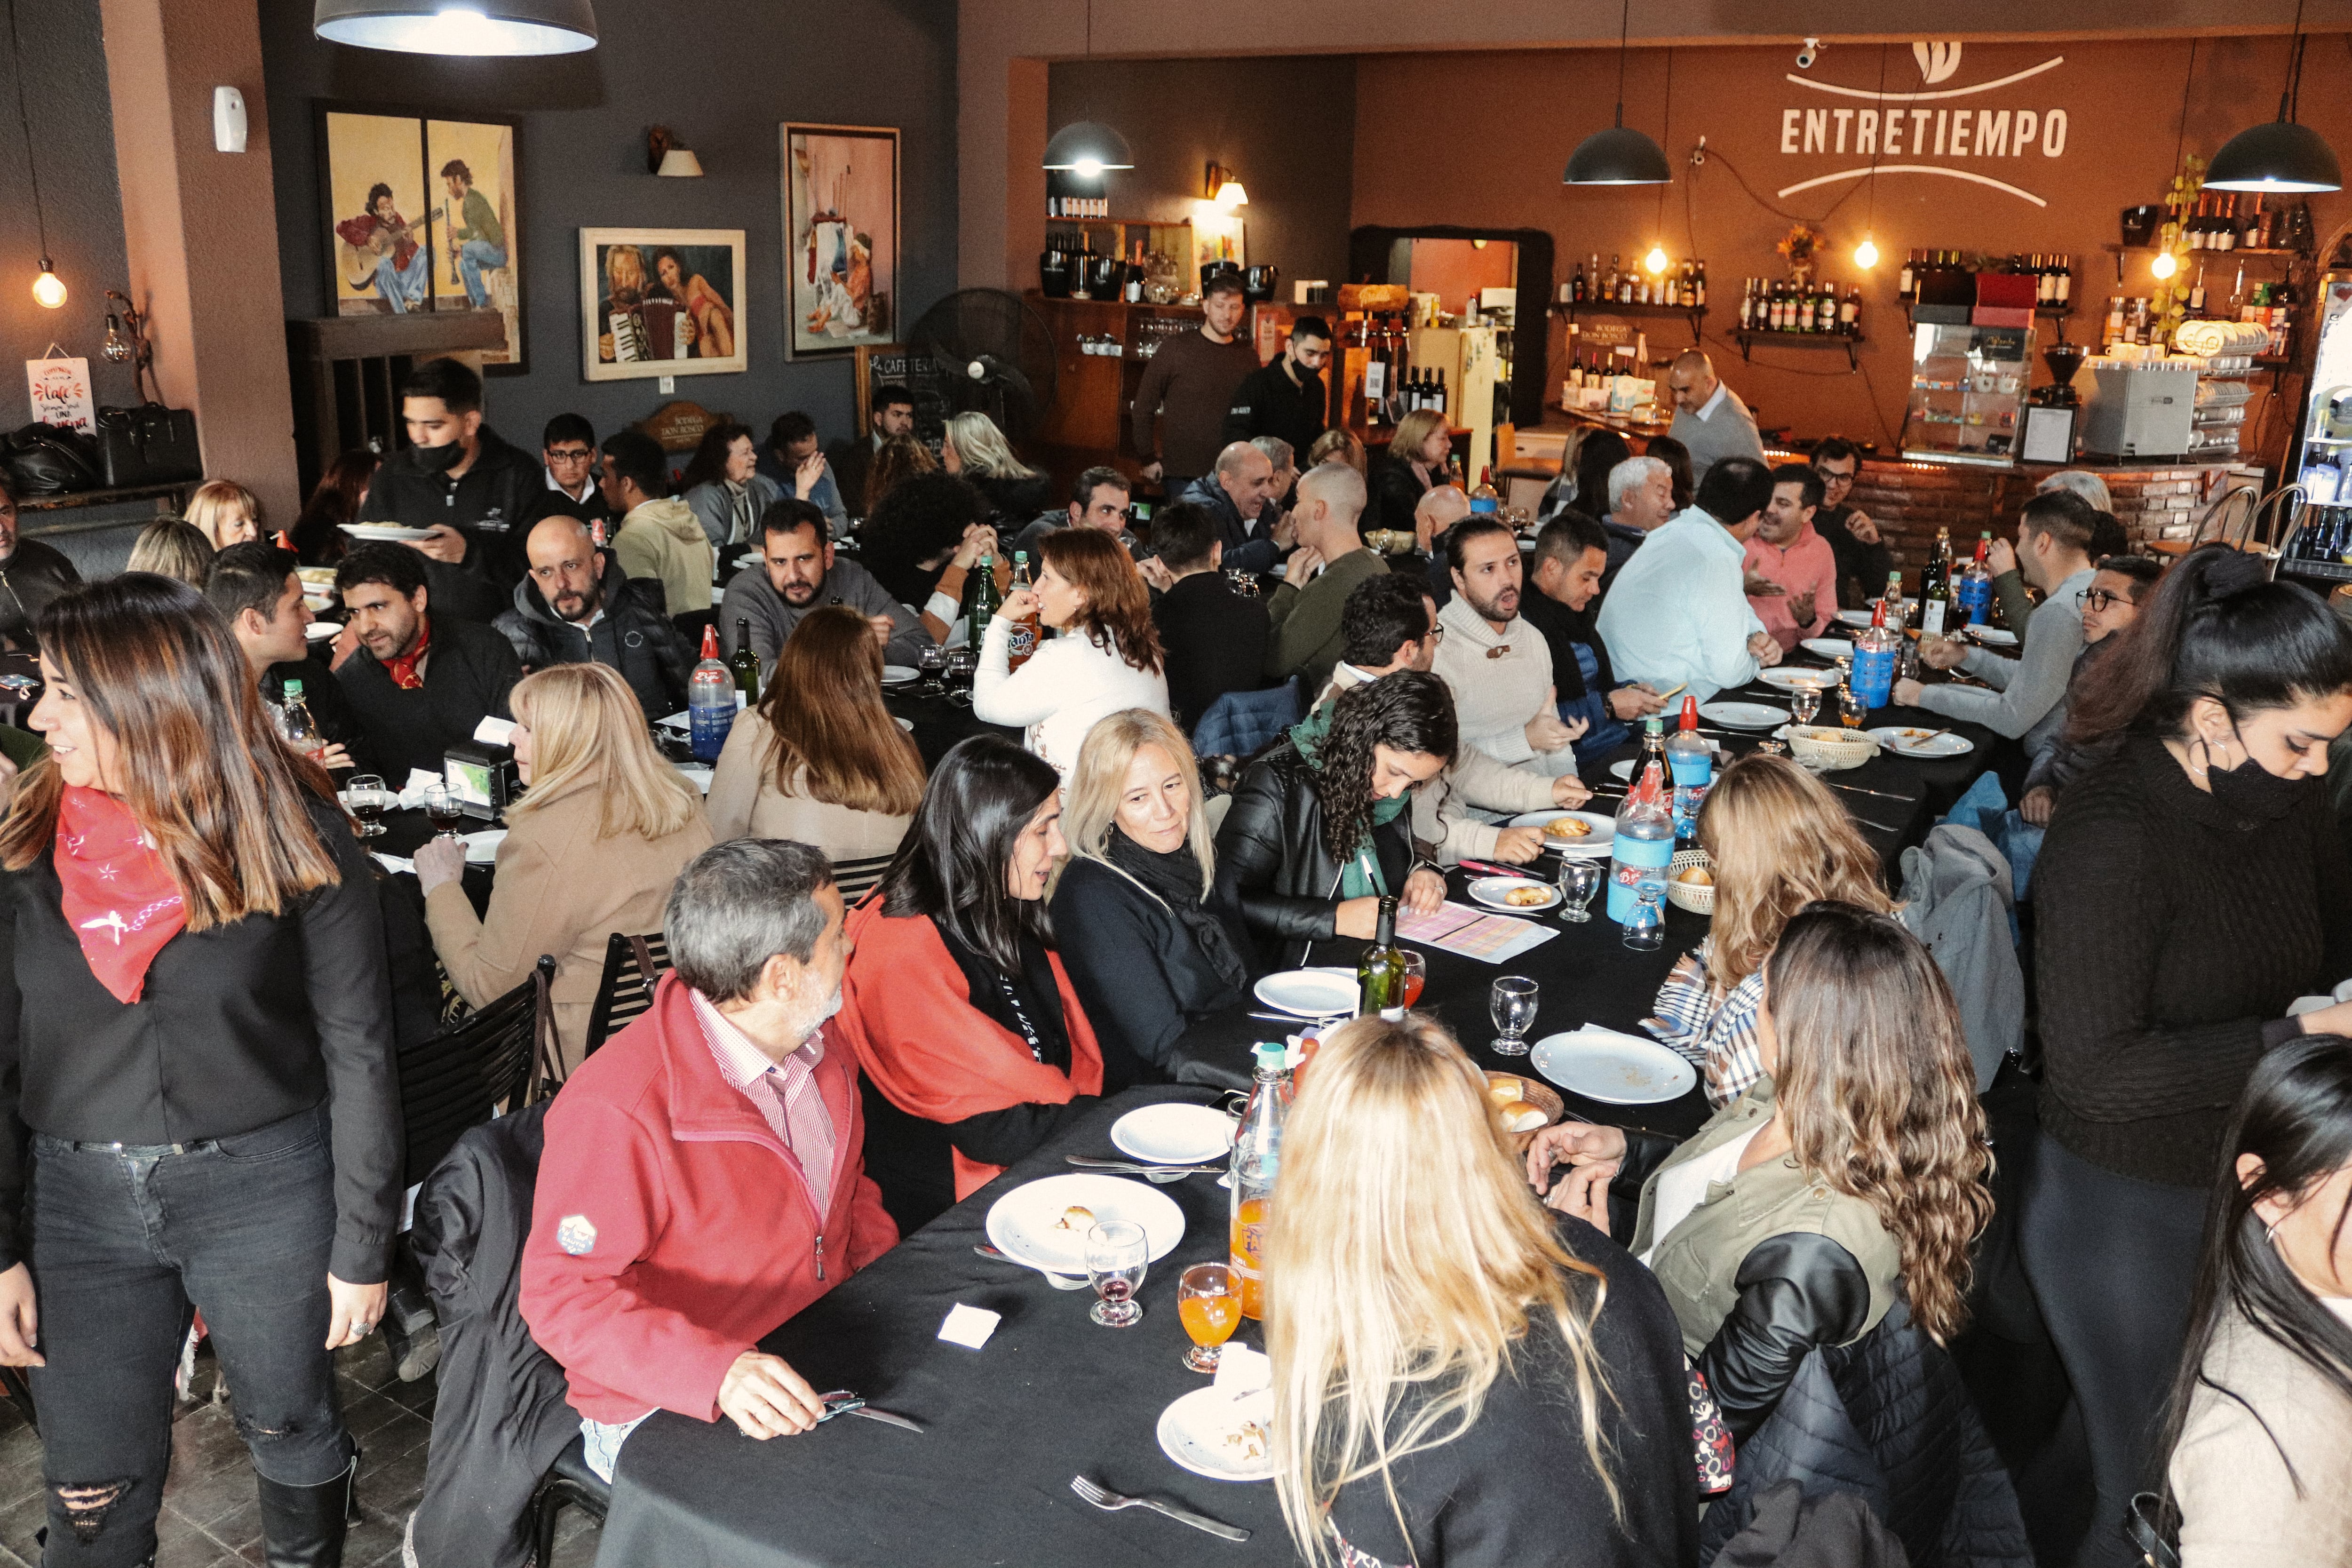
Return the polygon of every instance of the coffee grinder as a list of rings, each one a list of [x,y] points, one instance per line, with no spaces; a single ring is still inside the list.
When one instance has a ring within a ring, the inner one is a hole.
[[[2063,465],[2074,461],[2081,408],[2079,395],[2071,383],[2085,359],[2085,349],[2063,342],[2063,322],[2059,323],[2060,340],[2044,350],[2042,355],[2053,379],[2050,383],[2031,392],[2023,414],[2018,450],[2023,461]]]

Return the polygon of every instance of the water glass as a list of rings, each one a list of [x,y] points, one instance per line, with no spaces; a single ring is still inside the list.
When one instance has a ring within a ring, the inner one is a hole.
[[[1490,1016],[1500,1036],[1490,1044],[1496,1054],[1510,1057],[1527,1054],[1529,1048],[1523,1037],[1537,1016],[1539,988],[1537,982],[1521,976],[1506,976],[1494,982],[1490,994]]]
[[[1622,942],[1628,949],[1644,952],[1657,951],[1663,944],[1664,889],[1661,886],[1645,880],[1636,885],[1634,891],[1636,901],[1622,929]]]
[[[1222,1345],[1235,1331],[1242,1315],[1237,1280],[1229,1264],[1203,1263],[1186,1268],[1179,1279],[1179,1317],[1194,1347],[1183,1358],[1184,1366],[1198,1373],[1213,1373],[1218,1366]]]
[[[1142,1226],[1132,1222],[1113,1220],[1096,1224],[1087,1234],[1086,1245],[1086,1270],[1099,1298],[1088,1315],[1099,1325],[1118,1328],[1133,1326],[1143,1316],[1143,1308],[1136,1299],[1145,1277],[1149,1260],[1148,1237]]]
[[[1591,920],[1589,906],[1601,884],[1602,869],[1599,863],[1589,858],[1563,857],[1557,874],[1557,880],[1563,900],[1559,918],[1565,922],[1584,923]]]
[[[1819,713],[1822,694],[1820,687],[1811,684],[1796,686],[1790,693],[1792,717],[1800,726],[1811,726]]]

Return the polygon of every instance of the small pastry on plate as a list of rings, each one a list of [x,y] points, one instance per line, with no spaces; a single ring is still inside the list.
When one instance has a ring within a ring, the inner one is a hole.
[[[1565,839],[1580,838],[1589,837],[1592,830],[1590,824],[1576,816],[1563,816],[1550,820],[1544,825],[1545,835],[1549,837]]]

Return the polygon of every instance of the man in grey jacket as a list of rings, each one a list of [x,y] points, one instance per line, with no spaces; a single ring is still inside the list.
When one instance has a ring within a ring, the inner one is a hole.
[[[1980,723],[2006,736],[2023,740],[2029,754],[2038,754],[2064,724],[2066,687],[2084,642],[2080,593],[2090,585],[2095,571],[2087,552],[2097,512],[2071,490],[2055,490],[2037,495],[2022,509],[2017,554],[2027,583],[2043,594],[2042,605],[2028,624],[2021,656],[2016,662],[1956,638],[1921,639],[1920,661],[1937,669],[1958,668],[1988,682],[1989,689],[1948,684],[1928,687],[1916,680],[1898,680],[1892,690],[1895,704],[1920,707],[1945,717]]]
[[[789,497],[772,505],[761,521],[761,560],[745,568],[728,584],[717,615],[723,637],[730,647],[736,623],[748,621],[751,644],[761,661],[763,683],[772,673],[780,649],[803,616],[815,607],[843,604],[866,615],[885,642],[887,661],[913,667],[931,639],[914,611],[898,603],[865,568],[854,562],[837,561],[822,510],[809,501]]]

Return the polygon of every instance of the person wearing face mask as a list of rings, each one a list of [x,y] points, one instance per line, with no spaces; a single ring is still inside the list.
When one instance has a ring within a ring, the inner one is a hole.
[[[374,470],[360,510],[360,520],[430,529],[431,536],[412,545],[429,559],[478,578],[496,590],[507,588],[523,571],[519,530],[546,489],[546,472],[530,454],[508,443],[485,423],[482,379],[457,360],[442,357],[417,363],[401,384],[402,414],[408,443]]]
[[[2163,1388],[2151,1370],[2173,1365],[2181,1352],[2206,1193],[2221,1171],[2226,1113],[2263,1054],[2302,1035],[2352,1033],[2352,1002],[2288,1016],[2288,1005],[2352,976],[2352,879],[2323,783],[2327,743],[2352,722],[2352,631],[2305,589],[2264,580],[2261,558],[2211,543],[2175,564],[2069,718],[2067,736],[2079,746],[2121,741],[2061,795],[2034,872],[2041,1029],[2045,1062],[2039,1121],[2019,1212],[2021,1257],[2083,1417],[2096,1493],[2086,1563],[2137,1562],[2114,1525],[2144,1477]],[[2062,606],[2053,597],[2034,627]]]
[[[1210,279],[1202,289],[1202,321],[1199,331],[1163,340],[1144,371],[1131,406],[1134,449],[1147,457],[1140,477],[1161,485],[1164,495],[1175,499],[1193,480],[1206,476],[1219,457],[1226,418],[1243,382],[1259,368],[1258,354],[1243,323],[1246,309],[1240,275],[1222,273]]]
[[[1049,905],[1071,977],[1108,1058],[1131,1057],[1141,1078],[1164,1081],[1178,1042],[1192,1023],[1242,1000],[1248,978],[1243,937],[1212,900],[1215,858],[1194,756],[1181,731],[1166,717],[1143,710],[1127,710],[1096,722],[1080,752],[1063,826],[1071,854],[1057,873]]]
[[[845,981],[839,1029],[862,1068],[872,1171],[893,1218],[908,1233],[966,1197],[1083,1115],[1100,1095],[1134,1077],[1131,1059],[1110,1065],[1061,958],[1045,900],[1053,866],[1068,852],[1061,829],[1061,778],[1047,763],[998,735],[977,735],[952,747],[931,774],[914,821],[883,879],[851,912],[847,930],[857,949]]]
[[[745,838],[703,850],[677,876],[661,923],[675,972],[660,978],[650,1007],[572,1072],[548,1110],[518,1303],[533,1339],[563,1366],[591,1467],[609,1481],[623,1442],[656,1408],[709,1423],[724,1417],[754,1440],[811,1432],[824,1411],[814,1386],[785,1361],[757,1349],[761,1337],[893,1247],[899,1235],[864,1165],[866,1129],[854,1058],[827,1021],[839,1008],[853,942],[825,857],[803,844]]]

